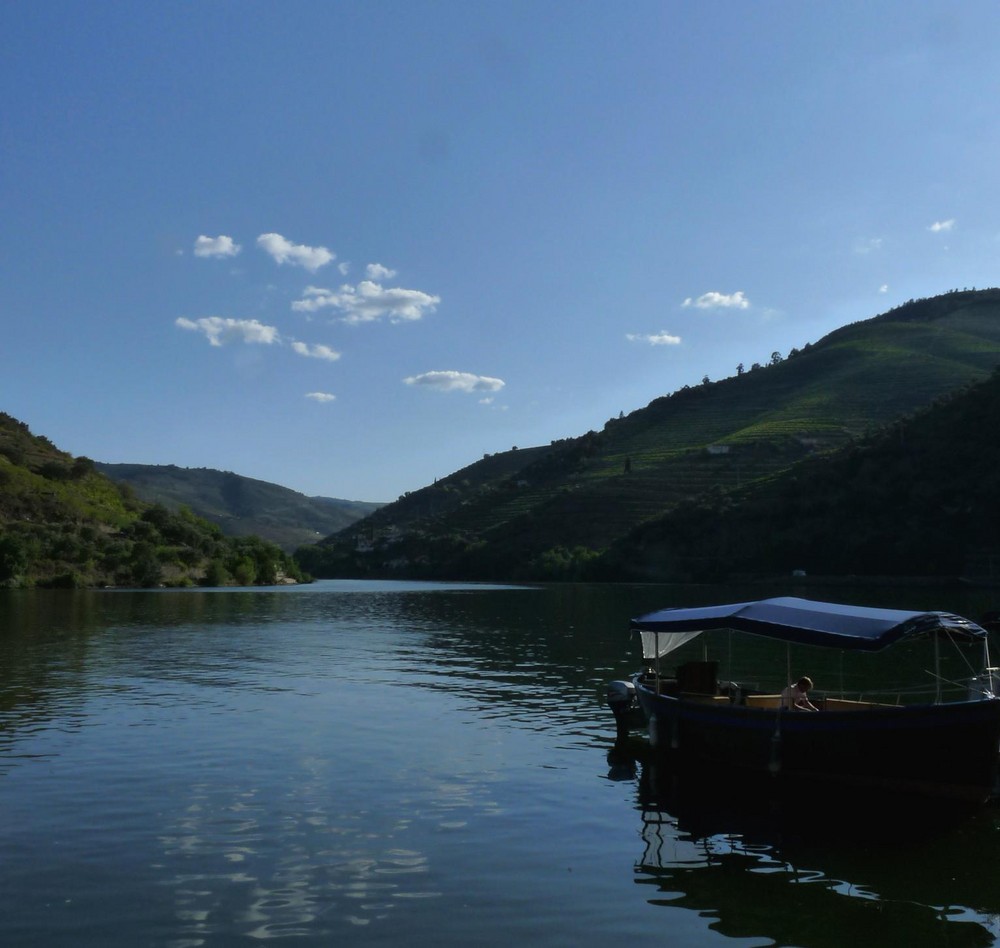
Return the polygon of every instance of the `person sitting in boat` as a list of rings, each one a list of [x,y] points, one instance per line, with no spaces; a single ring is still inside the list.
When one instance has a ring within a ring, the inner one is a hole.
[[[817,711],[820,710],[808,700],[808,692],[813,686],[813,682],[809,677],[803,676],[793,684],[788,685],[781,693],[782,701],[782,707],[796,710]]]

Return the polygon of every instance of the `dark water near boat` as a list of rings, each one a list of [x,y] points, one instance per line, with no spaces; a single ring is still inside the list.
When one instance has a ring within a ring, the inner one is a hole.
[[[991,945],[1000,933],[1000,810],[942,825],[937,812],[910,814],[900,832],[830,830],[830,819],[792,823],[771,805],[749,806],[736,785],[705,794],[641,761],[611,757],[614,725],[601,700],[606,682],[632,671],[637,653],[626,632],[628,617],[665,605],[759,598],[789,590],[566,585],[536,589],[330,582],[278,591],[0,592],[0,945],[218,947],[259,941],[323,945],[607,945],[638,939],[674,945]],[[996,605],[990,594],[976,591],[796,589],[795,594],[868,604],[948,609],[974,618]]]

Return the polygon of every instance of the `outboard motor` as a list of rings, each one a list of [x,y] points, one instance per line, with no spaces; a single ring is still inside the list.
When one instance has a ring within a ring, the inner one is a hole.
[[[606,700],[615,718],[618,739],[627,738],[630,718],[637,707],[636,689],[631,681],[616,680],[609,683],[606,690]]]

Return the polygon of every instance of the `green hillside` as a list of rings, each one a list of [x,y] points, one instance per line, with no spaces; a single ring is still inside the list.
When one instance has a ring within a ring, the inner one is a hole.
[[[96,470],[93,461],[61,452],[46,438],[32,434],[25,424],[0,412],[0,587],[34,587],[121,586],[265,584],[303,579],[299,566],[279,548],[256,537],[226,538],[218,528],[185,509],[172,513],[163,506],[141,502],[129,487],[117,484]]]
[[[988,379],[830,455],[806,459],[769,481],[732,493],[708,494],[636,529],[616,543],[601,560],[599,573],[620,579],[705,580],[803,572],[809,575],[943,577],[995,584],[1000,582],[1000,466],[1000,368]]]
[[[97,469],[116,481],[129,484],[141,499],[163,505],[175,511],[183,507],[216,524],[226,536],[259,536],[291,552],[297,547],[343,529],[378,509],[380,504],[307,496],[278,485],[218,470],[181,468],[173,465],[109,464],[98,462]]]
[[[1000,290],[956,291],[928,300],[914,301],[877,317],[839,329],[814,344],[719,381],[683,388],[623,418],[609,420],[603,430],[543,447],[494,455],[408,496],[319,544],[295,554],[316,575],[397,575],[490,578],[540,578],[577,573],[636,526],[708,492],[741,488],[765,481],[806,457],[832,452],[875,428],[921,409],[940,396],[987,377],[1000,361]]]

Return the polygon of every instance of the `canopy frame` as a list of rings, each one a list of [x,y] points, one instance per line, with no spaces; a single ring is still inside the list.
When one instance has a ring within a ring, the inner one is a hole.
[[[705,632],[726,629],[783,641],[788,645],[797,644],[866,652],[878,651],[898,642],[924,636],[933,636],[935,645],[935,674],[939,681],[939,636],[983,643],[984,668],[989,675],[988,696],[994,694],[993,671],[989,658],[988,634],[985,629],[965,618],[946,612],[921,612],[848,605],[815,601],[792,597],[779,597],[765,600],[713,606],[663,609],[631,620],[631,629],[640,633],[644,660],[653,662],[659,692],[660,659]],[[941,701],[939,684],[934,703]]]

